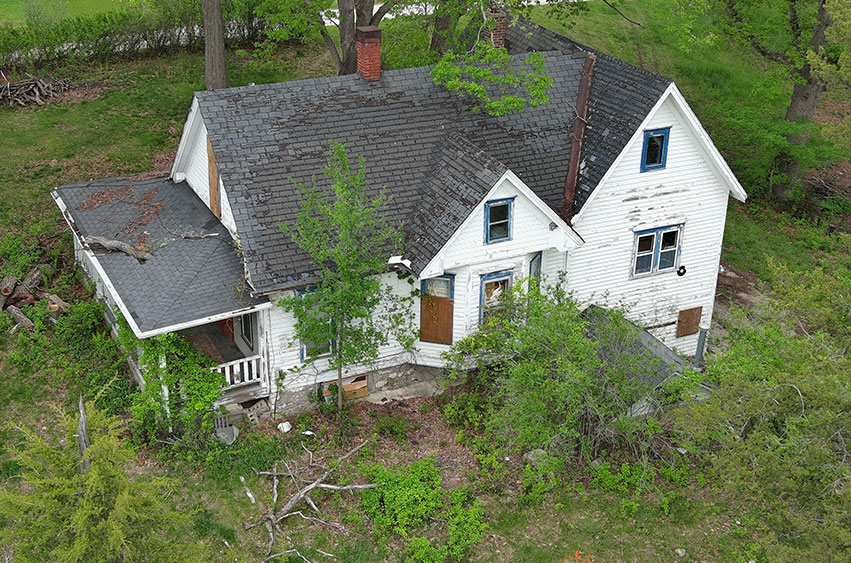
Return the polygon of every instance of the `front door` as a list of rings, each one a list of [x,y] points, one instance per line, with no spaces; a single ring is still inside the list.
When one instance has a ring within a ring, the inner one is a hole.
[[[452,345],[452,332],[454,305],[454,280],[452,276],[445,276],[437,278],[428,279],[422,281],[420,341]]]

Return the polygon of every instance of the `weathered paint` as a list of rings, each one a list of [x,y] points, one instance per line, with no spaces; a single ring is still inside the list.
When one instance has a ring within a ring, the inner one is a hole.
[[[703,306],[702,322],[709,322],[712,314],[728,198],[730,188],[707,161],[697,136],[679,105],[671,97],[662,104],[645,125],[647,130],[671,127],[665,168],[640,173],[643,135],[633,139],[617,163],[575,220],[574,227],[584,238],[586,244],[569,252],[566,269],[568,287],[581,302],[624,307],[631,319],[643,326],[655,326],[653,334],[682,353],[693,354],[697,343],[696,335],[675,338],[678,310]],[[683,224],[679,265],[686,267],[683,277],[672,271],[639,277],[631,276],[636,231],[678,224]]]

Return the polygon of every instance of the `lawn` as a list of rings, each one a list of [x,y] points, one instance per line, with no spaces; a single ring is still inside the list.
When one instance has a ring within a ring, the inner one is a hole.
[[[25,22],[25,5],[41,5],[43,10],[54,12],[60,17],[72,17],[108,11],[123,6],[122,0],[0,0],[0,24],[7,23],[18,25]]]

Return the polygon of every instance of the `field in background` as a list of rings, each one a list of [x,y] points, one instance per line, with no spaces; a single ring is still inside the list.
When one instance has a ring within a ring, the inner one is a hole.
[[[53,4],[59,7],[58,13],[67,17],[85,15],[108,11],[122,6],[122,0],[67,0],[63,1],[45,0],[28,0],[33,4],[41,3],[49,10]],[[0,0],[0,24],[7,23],[19,25],[24,23],[24,5],[28,3],[27,0]]]

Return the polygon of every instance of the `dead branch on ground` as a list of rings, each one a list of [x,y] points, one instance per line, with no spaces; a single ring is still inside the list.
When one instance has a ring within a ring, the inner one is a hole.
[[[317,515],[321,512],[308,494],[315,489],[341,491],[350,491],[375,488],[378,484],[332,485],[325,482],[339,467],[369,442],[365,441],[340,457],[328,468],[319,464],[315,455],[302,444],[303,449],[309,454],[308,465],[301,469],[320,468],[324,470],[320,475],[311,481],[301,478],[299,464],[294,461],[284,461],[276,462],[271,471],[260,471],[254,470],[256,475],[273,477],[273,496],[271,505],[262,516],[252,523],[243,522],[244,529],[249,530],[260,525],[264,526],[269,536],[268,551],[270,554],[276,538],[276,530],[280,532],[279,523],[290,517],[297,516],[307,521],[328,527],[340,532],[351,533],[348,529],[338,524],[316,517],[307,516],[300,510],[293,510],[303,500]],[[295,488],[295,492],[281,509],[275,510],[279,496],[278,489],[281,477],[291,480]],[[278,470],[282,464],[286,471]],[[290,551],[269,557],[274,558]],[[307,486],[301,486],[302,482],[308,482]]]

